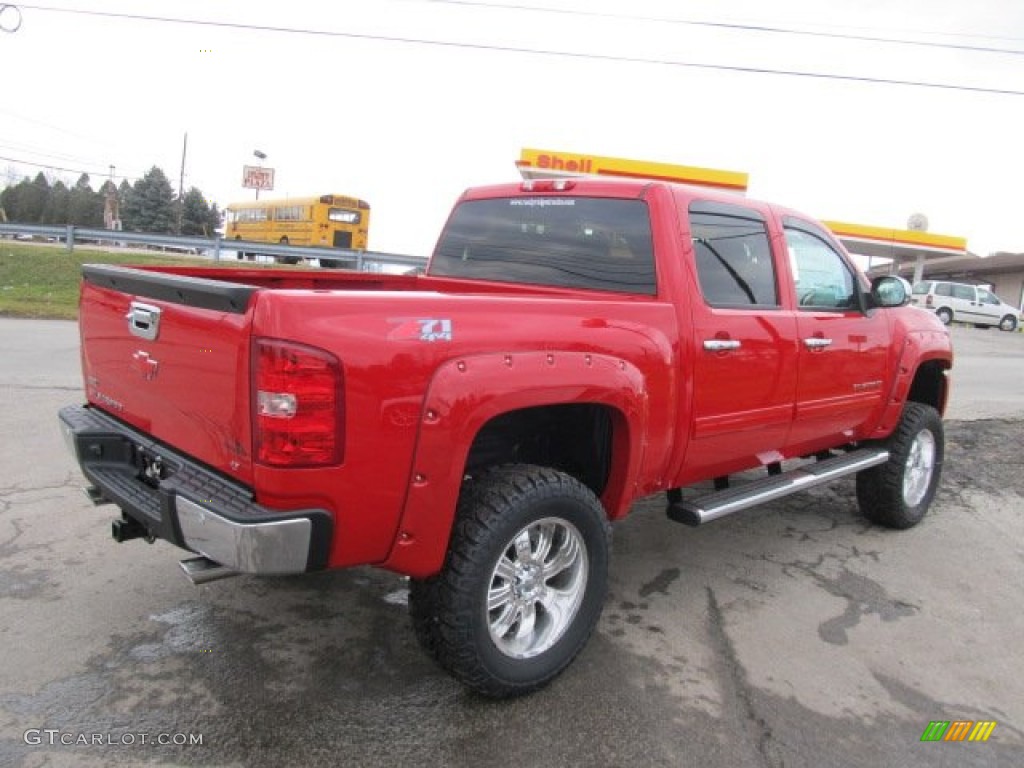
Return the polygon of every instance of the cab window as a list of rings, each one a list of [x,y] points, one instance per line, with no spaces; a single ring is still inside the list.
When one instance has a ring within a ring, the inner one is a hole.
[[[824,238],[805,230],[787,226],[784,231],[789,255],[798,304],[801,309],[846,309],[860,307],[855,276],[841,255]]]
[[[700,289],[707,304],[714,307],[778,307],[778,295],[775,270],[769,240],[764,222],[752,210],[750,218],[729,213],[691,208],[689,216],[694,255]]]

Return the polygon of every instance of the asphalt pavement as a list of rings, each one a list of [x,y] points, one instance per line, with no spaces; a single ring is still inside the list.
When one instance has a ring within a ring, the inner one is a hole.
[[[709,766],[1012,766],[1024,756],[1024,613],[1020,609],[1024,576],[1024,334],[954,328],[957,362],[947,424],[947,457],[942,487],[927,519],[907,532],[869,526],[858,514],[850,480],[691,529],[668,521],[660,499],[645,500],[615,530],[610,593],[598,631],[576,662],[551,687],[523,699],[494,703],[466,692],[419,651],[406,617],[404,580],[372,568],[299,577],[240,577],[194,587],[182,576],[176,563],[185,554],[162,542],[114,544],[108,531],[113,507],[94,508],[81,493],[82,478],[60,439],[55,415],[61,406],[82,400],[75,324],[0,318],[0,738],[0,766],[200,765],[205,766]],[[996,722],[985,742],[922,742],[930,722]]]

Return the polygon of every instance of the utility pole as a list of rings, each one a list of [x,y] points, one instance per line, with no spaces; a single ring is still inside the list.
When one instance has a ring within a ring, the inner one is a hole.
[[[184,136],[180,174],[179,178],[178,199],[178,208],[177,217],[176,234],[181,235],[182,231],[183,217],[183,188],[187,148],[187,131]]]
[[[262,163],[263,160],[267,159],[267,154],[260,150],[257,149],[253,151],[253,155]],[[259,196],[259,187],[257,187],[255,191],[255,198],[258,202]],[[256,166],[262,171],[262,165]]]

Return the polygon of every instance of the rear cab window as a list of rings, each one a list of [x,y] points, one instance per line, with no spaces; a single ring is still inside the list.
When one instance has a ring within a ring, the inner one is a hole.
[[[694,201],[689,208],[690,230],[699,285],[704,300],[709,306],[728,308],[777,308],[780,303],[774,261],[764,218],[759,212],[744,207],[699,201]]]
[[[429,275],[477,279],[650,295],[657,293],[649,209],[645,201],[636,199],[560,196],[523,196],[463,201],[456,206],[430,262]]]

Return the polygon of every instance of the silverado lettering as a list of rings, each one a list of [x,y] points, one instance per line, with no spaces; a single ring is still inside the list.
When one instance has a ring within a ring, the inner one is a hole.
[[[471,189],[456,204],[423,276],[250,269],[86,266],[83,271],[80,324],[86,404],[62,409],[59,422],[96,501],[121,507],[112,531],[117,540],[161,538],[195,554],[182,565],[195,583],[238,573],[292,573],[370,564],[409,576],[412,629],[425,650],[464,683],[489,696],[511,696],[535,690],[558,675],[586,644],[602,610],[607,588],[610,527],[641,497],[663,492],[670,519],[694,526],[844,476],[854,476],[859,509],[875,524],[904,529],[921,521],[935,494],[944,455],[942,421],[952,357],[949,335],[934,315],[908,306],[910,287],[896,276],[867,281],[826,228],[797,212],[720,192],[652,181],[565,179]]]

